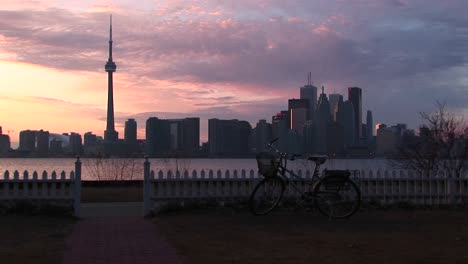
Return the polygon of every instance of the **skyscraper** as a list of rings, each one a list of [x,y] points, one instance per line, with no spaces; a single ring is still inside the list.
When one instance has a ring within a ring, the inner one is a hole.
[[[114,116],[113,93],[113,72],[115,72],[117,67],[113,60],[112,55],[112,43],[113,45],[112,36],[112,15],[110,18],[110,28],[109,51],[109,55],[107,63],[105,65],[105,70],[108,74],[108,93],[107,116],[107,124],[106,129],[104,133],[104,141],[110,143],[117,142],[118,138],[118,134],[115,129],[114,122]]]
[[[308,108],[307,119],[309,120],[313,120],[315,115],[317,100],[317,87],[313,86],[312,84],[311,77],[311,73],[309,72],[307,85],[304,86],[300,88],[300,99],[304,99],[308,100]]]
[[[367,112],[366,125],[367,131],[366,136],[367,134],[367,142],[369,145],[373,143],[374,138],[373,131],[374,128],[373,121],[372,113],[369,109]]]
[[[354,116],[354,127],[355,131],[354,135],[356,144],[358,142],[362,136],[362,89],[358,87],[349,87],[348,90],[348,100],[353,104]]]
[[[213,155],[243,156],[249,152],[249,137],[252,131],[252,127],[247,121],[237,120],[238,119],[231,120],[209,119],[208,122],[208,129],[209,153]]]
[[[146,122],[146,154],[152,156],[164,154],[168,153],[170,149],[170,125],[168,120],[159,119],[156,117],[150,117]]]
[[[354,111],[354,107],[351,101],[348,100],[343,103],[343,107],[340,110],[341,123],[342,123],[344,131],[344,141],[345,147],[349,147],[353,146],[356,141],[355,140],[355,131],[356,133],[354,117],[355,117]]]
[[[324,87],[322,87],[322,92],[320,96],[316,113],[317,120],[316,121],[316,143],[317,145],[315,150],[319,153],[326,153],[327,149],[327,128],[330,123],[331,119],[330,110],[330,105],[327,97],[324,91]]]
[[[343,103],[343,96],[340,94],[329,94],[329,97],[330,111],[333,121],[336,121],[336,113],[339,102]]]
[[[289,117],[290,123],[290,127],[288,128],[295,130],[301,135],[302,135],[302,131],[305,123],[307,121],[309,105],[309,101],[306,99],[289,99],[288,102]]]
[[[126,143],[133,146],[137,144],[137,124],[135,120],[136,119],[129,119],[125,122],[124,139],[125,143]]]

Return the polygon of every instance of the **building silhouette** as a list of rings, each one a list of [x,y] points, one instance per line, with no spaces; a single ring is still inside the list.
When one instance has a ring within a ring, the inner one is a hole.
[[[355,120],[354,107],[351,101],[347,100],[343,104],[342,110],[340,107],[340,111],[339,115],[342,119],[338,122],[343,125],[344,135],[344,144],[346,148],[347,148],[351,147],[355,145],[355,135],[356,131],[355,126]]]
[[[368,110],[367,112],[366,121],[366,126],[367,130],[366,134],[367,138],[367,143],[370,147],[373,145],[374,139],[374,129],[373,120],[372,111]]]
[[[272,117],[272,139],[274,139],[279,138],[279,139],[276,146],[279,150],[284,152],[287,151],[288,139],[287,137],[289,129],[290,124],[289,119],[289,112],[285,110],[280,112],[273,116]]]
[[[147,155],[152,156],[160,155],[169,151],[170,147],[170,133],[169,124],[168,120],[160,119],[156,117],[150,117],[146,122],[146,142],[145,151]]]
[[[108,74],[108,93],[107,116],[107,124],[106,129],[104,133],[104,141],[107,143],[114,143],[118,141],[118,133],[115,129],[114,122],[114,115],[113,92],[113,74],[116,70],[117,66],[113,60],[112,53],[112,46],[113,42],[112,37],[112,15],[110,18],[110,27],[109,50],[109,55],[108,60],[105,65],[105,70]]]
[[[187,154],[192,155],[199,152],[200,146],[200,118],[196,117],[189,117],[191,118],[186,118],[182,119],[182,124],[183,130],[182,128],[183,136],[182,147],[182,151]]]
[[[330,113],[331,113],[332,119],[334,121],[336,121],[336,114],[338,106],[338,104],[343,102],[343,96],[340,94],[330,94],[329,95]]]
[[[50,148],[49,150],[51,155],[59,155],[63,153],[62,141],[56,138],[52,138],[52,140],[50,142]]]
[[[302,135],[302,131],[305,123],[308,119],[309,105],[309,100],[305,99],[289,99],[288,102],[288,108],[290,125],[289,128],[296,131],[298,134]]]
[[[349,87],[348,90],[348,100],[353,104],[354,118],[354,128],[355,130],[354,135],[355,139],[355,143],[359,143],[359,142],[363,135],[362,130],[362,89],[358,87]]]
[[[249,153],[249,138],[252,131],[252,127],[247,121],[237,120],[238,119],[231,120],[209,119],[208,122],[209,154],[212,156],[229,156],[233,157],[244,156]]]
[[[304,86],[300,88],[300,99],[304,99],[308,101],[308,105],[307,120],[314,120],[315,110],[316,112],[317,98],[317,87],[313,86],[312,83],[311,78],[311,74],[309,71],[307,85]]]
[[[83,151],[82,138],[80,134],[73,132],[71,132],[69,136],[69,143],[68,150],[69,154],[74,155],[81,155]]]
[[[138,152],[137,130],[137,122],[133,119],[128,119],[125,123],[124,135],[125,151],[128,155]]]
[[[0,155],[3,155],[10,151],[11,145],[11,144],[10,140],[9,135],[4,135],[2,131],[2,127],[0,125]]]
[[[34,152],[36,149],[36,131],[30,130],[24,130],[19,132],[19,149],[20,151],[29,152]]]
[[[36,149],[38,156],[43,157],[47,157],[49,153],[49,131],[45,131],[41,130],[40,131],[36,131],[36,137],[37,147]]]
[[[321,153],[327,153],[327,129],[329,124],[331,123],[330,106],[328,99],[324,92],[324,88],[322,85],[322,92],[320,95],[316,113],[316,134],[315,132],[316,138],[316,152]]]
[[[267,145],[272,139],[272,125],[266,122],[266,120],[262,119],[257,122],[256,126],[253,131],[254,139],[254,143],[255,151],[258,152],[262,151],[266,151],[268,150],[268,146]]]

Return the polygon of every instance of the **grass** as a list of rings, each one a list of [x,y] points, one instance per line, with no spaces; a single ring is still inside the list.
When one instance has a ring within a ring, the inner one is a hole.
[[[75,220],[70,217],[53,217],[41,216],[19,215],[8,215],[6,216],[0,216],[0,255],[1,263],[15,264],[38,263],[50,264],[61,263],[63,257],[63,253],[65,249],[65,239],[71,232],[72,227]]]
[[[332,263],[362,264],[373,263],[468,263],[467,241],[468,237],[468,210],[416,210],[412,211],[394,210],[384,211],[380,210],[361,212],[347,220],[329,220],[317,213],[275,212],[266,216],[252,216],[248,212],[223,209],[225,210],[204,210],[172,212],[159,215],[154,219],[164,237],[174,245],[187,264],[196,263],[204,264],[217,263]]]

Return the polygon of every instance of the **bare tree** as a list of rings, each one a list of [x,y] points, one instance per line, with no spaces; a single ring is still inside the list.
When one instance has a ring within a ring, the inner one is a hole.
[[[128,158],[104,158],[98,157],[84,160],[84,166],[87,171],[87,173],[91,179],[100,180],[133,180],[135,176],[137,179],[139,175],[143,175],[143,170],[142,163],[140,159]]]
[[[453,173],[456,177],[460,177],[463,170],[467,168],[468,154],[468,128],[463,118],[447,111],[446,104],[436,101],[436,111],[429,113],[422,112],[420,115],[423,122],[419,129],[419,136],[412,134],[405,134],[398,149],[398,155],[393,160],[402,168],[415,170],[426,176],[441,170]]]

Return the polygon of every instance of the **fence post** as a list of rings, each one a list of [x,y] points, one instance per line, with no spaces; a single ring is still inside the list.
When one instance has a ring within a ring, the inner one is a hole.
[[[80,158],[78,155],[75,164],[75,180],[74,207],[74,213],[75,217],[79,217],[80,216],[81,196],[81,163]]]
[[[144,200],[143,209],[143,215],[148,217],[149,213],[150,215],[151,209],[150,203],[151,204],[150,198],[151,200],[151,195],[149,191],[151,182],[150,175],[150,163],[147,156],[145,156],[144,167],[144,174],[143,193],[143,202]]]

